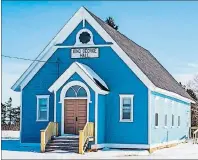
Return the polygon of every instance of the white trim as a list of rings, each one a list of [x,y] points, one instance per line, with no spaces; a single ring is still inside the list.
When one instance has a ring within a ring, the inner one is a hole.
[[[22,133],[22,102],[23,104],[22,98],[22,94],[23,90],[21,90],[20,100],[21,102],[20,106],[21,104],[20,113],[20,142],[21,144],[21,140],[22,136],[21,137]]]
[[[62,135],[66,134],[64,132],[64,103],[65,95],[68,89],[73,86],[76,85],[78,85],[84,88],[87,93],[87,99],[86,97],[87,101],[87,123],[89,120],[89,105],[91,97],[89,89],[85,84],[80,81],[72,81],[68,83],[62,88],[60,95],[60,102],[62,105],[61,104],[62,109],[60,110],[62,110],[61,123],[61,135]],[[69,98],[67,99],[73,99],[71,98],[73,97]]]
[[[56,92],[54,92],[54,122],[56,122]]]
[[[89,45],[86,44],[82,45],[69,46],[59,45],[61,46],[57,45],[55,46],[58,48],[85,48],[94,47],[92,48],[99,47],[108,47],[112,45],[113,44],[102,44],[96,45],[98,44],[94,45],[96,44],[90,45],[92,44]]]
[[[92,32],[88,29],[86,28],[84,28],[80,30],[76,35],[76,41],[75,45],[83,45],[81,46],[86,45],[93,45],[94,44],[93,40],[93,36]],[[80,43],[79,37],[81,33],[83,33],[84,32],[88,32],[90,34],[91,38],[89,42],[85,44],[84,45],[81,41]]]
[[[107,147],[108,148],[121,148],[125,149],[123,148],[130,149],[128,148],[135,149],[149,149],[149,145],[147,144],[123,144],[109,143],[105,143],[103,144],[99,144],[91,145],[91,149],[99,149]]]
[[[38,57],[37,60],[47,61],[53,54],[56,51],[57,47],[54,47],[54,45],[62,43],[72,32],[77,26],[81,21],[86,20],[99,34],[106,42],[111,42],[113,43],[112,48],[118,55],[128,66],[137,76],[149,89],[154,91],[159,92],[172,97],[180,99],[186,102],[192,103],[196,103],[195,102],[189,99],[172,92],[156,87],[148,78],[139,68],[128,56],[118,45],[111,37],[101,26],[88,12],[84,7],[81,7],[67,23],[56,36],[49,44],[41,53]],[[12,87],[13,91],[17,89],[17,87],[24,88],[27,84],[34,76],[40,69],[45,63],[41,63],[34,61],[30,66],[24,73],[16,82]]]
[[[133,99],[134,95],[132,94],[121,94],[119,95],[120,99],[120,121],[118,122],[133,122],[133,115],[134,117],[133,108],[134,103],[133,105]],[[125,120],[125,118],[124,120],[122,116],[123,114],[122,115],[123,108],[123,98],[130,98],[131,100],[131,108],[130,115],[130,119]]]
[[[98,94],[99,93],[95,92],[95,144],[97,144],[97,140],[98,136],[97,137],[98,134],[98,130],[97,132],[98,128]]]
[[[180,95],[173,92],[168,91],[160,88],[156,87],[153,91],[166,95],[180,100],[190,103],[196,103],[194,101],[184,97]]]
[[[73,63],[72,63],[70,67],[58,78],[48,90],[51,92],[53,91],[57,91],[71,76],[75,73],[79,74],[79,75],[94,91],[99,93],[102,94],[107,94],[110,92],[106,91],[105,91],[100,88],[96,84],[89,76],[85,71],[83,71],[85,70],[80,67],[82,66],[77,64],[79,63],[75,62]]]
[[[38,122],[45,121],[49,121],[49,99],[50,95],[36,95],[37,99],[37,110],[36,121]],[[47,119],[43,120],[38,119],[39,107],[39,102],[38,104],[40,98],[41,99],[42,98],[46,98],[47,100]]]
[[[151,142],[151,106],[152,108],[151,103],[151,92],[148,88],[148,144],[152,143]]]

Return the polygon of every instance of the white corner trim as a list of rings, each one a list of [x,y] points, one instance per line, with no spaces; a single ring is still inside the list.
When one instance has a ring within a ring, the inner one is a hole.
[[[148,143],[150,146],[151,142],[151,136],[152,138],[151,133],[151,116],[152,118],[151,113],[151,106],[152,108],[151,103],[151,92],[148,88]]]
[[[95,83],[85,72],[75,61],[74,63],[72,63],[70,67],[56,80],[48,90],[51,92],[53,91],[57,91],[71,76],[75,73],[79,74],[79,75],[94,91],[99,93],[102,94],[107,94],[110,92],[105,91],[98,87]]]
[[[97,144],[98,132],[98,94],[99,93],[95,92],[95,144]]]
[[[39,122],[45,121],[49,121],[49,99],[50,95],[36,95],[37,99],[37,110],[36,121]],[[42,120],[38,119],[39,109],[39,99],[41,99],[42,98],[46,98],[47,100],[47,119],[43,120],[42,118]]]
[[[91,145],[91,149],[99,149],[107,147],[108,148],[116,148],[125,149],[123,148],[130,149],[128,148],[135,149],[149,149],[149,145],[147,144],[123,144],[109,143],[102,143],[104,144],[99,144]]]
[[[56,92],[54,92],[54,122],[56,122],[56,102],[57,104],[56,99]]]
[[[22,100],[22,96],[23,92],[22,94],[23,90],[21,90],[20,97],[21,104],[19,105],[21,105],[20,112],[20,142],[21,144],[22,135],[21,137],[22,133],[22,109],[23,111],[22,105],[23,101]]]
[[[133,100],[134,95],[132,94],[119,94],[120,100],[120,118],[119,122],[133,122],[133,115],[134,117],[133,109],[134,105]],[[130,116],[131,114],[130,119],[126,119],[126,120],[122,118],[123,113],[122,115],[123,107],[123,103],[122,99],[125,98],[130,98],[131,100],[131,112]]]
[[[91,96],[89,88],[83,83],[80,81],[70,81],[72,82],[68,82],[62,89],[60,94],[60,98],[61,108],[62,106],[61,111],[62,115],[61,116],[61,135],[64,135],[64,103],[65,95],[68,89],[73,86],[76,85],[78,85],[85,89],[85,90],[87,94],[87,99],[86,97],[87,101],[87,123],[89,120],[89,103],[91,102],[90,99],[91,101]]]

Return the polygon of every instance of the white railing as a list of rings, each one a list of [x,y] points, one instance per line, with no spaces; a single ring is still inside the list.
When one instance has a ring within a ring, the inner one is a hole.
[[[198,129],[194,131],[193,134],[193,144],[198,144]]]

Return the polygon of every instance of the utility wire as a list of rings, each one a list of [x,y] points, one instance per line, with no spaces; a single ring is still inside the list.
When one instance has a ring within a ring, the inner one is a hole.
[[[36,60],[35,58],[35,60],[26,58],[19,57],[15,57],[4,55],[1,56],[3,57],[13,59],[24,60],[28,61],[32,61],[35,62],[33,61],[41,62],[54,63],[59,63],[60,61],[57,62],[49,61]]]

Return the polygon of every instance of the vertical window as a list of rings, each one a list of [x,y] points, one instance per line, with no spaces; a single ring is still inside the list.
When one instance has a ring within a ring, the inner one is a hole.
[[[180,127],[180,116],[178,116],[178,127]]]
[[[159,116],[158,118],[158,113],[155,113],[155,127],[158,127],[159,123],[159,118],[158,120]]]
[[[48,121],[49,119],[49,95],[38,95],[37,98],[37,121]]]
[[[164,124],[166,128],[167,126],[167,113],[165,116],[165,124]]]
[[[133,95],[120,95],[120,121],[123,122],[132,122],[133,120]]]
[[[172,127],[174,127],[174,115],[172,113]]]

